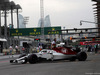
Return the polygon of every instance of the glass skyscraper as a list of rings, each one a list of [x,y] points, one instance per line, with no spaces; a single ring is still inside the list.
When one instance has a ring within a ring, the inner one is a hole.
[[[26,25],[24,23],[24,18],[21,14],[17,15],[19,16],[19,28],[26,28]]]
[[[47,15],[44,20],[44,27],[51,27],[50,17],[51,16]],[[41,18],[38,22],[38,27],[41,27]]]

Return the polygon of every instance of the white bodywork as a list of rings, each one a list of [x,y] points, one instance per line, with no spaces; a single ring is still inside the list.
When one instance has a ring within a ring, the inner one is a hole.
[[[42,50],[38,53],[36,53],[37,56],[42,58],[46,58],[47,60],[51,59],[52,60],[65,59],[69,58],[73,56],[77,56],[75,55],[66,55],[62,53],[59,53],[53,50],[45,49]]]

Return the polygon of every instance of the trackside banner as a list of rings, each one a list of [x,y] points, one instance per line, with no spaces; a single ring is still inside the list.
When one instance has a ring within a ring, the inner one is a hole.
[[[42,28],[38,27],[39,28],[22,28],[16,29],[18,28],[14,29],[10,29],[10,36],[32,36],[41,35]],[[61,28],[60,26],[58,27],[44,27],[44,35],[48,35],[57,34],[61,34],[61,30],[60,32]],[[59,31],[58,32],[58,30],[59,30]]]

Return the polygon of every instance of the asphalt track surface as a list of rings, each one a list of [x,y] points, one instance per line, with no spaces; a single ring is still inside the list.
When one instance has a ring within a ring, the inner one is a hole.
[[[100,54],[95,54],[97,55],[93,54],[89,54],[88,57],[89,58],[85,61],[79,61],[77,60],[73,62],[67,61],[69,60],[65,60],[53,61],[54,62],[48,61],[41,62],[34,64],[28,64],[30,63],[24,64],[10,64],[9,61],[11,58],[4,59],[0,59],[0,75],[100,75]]]

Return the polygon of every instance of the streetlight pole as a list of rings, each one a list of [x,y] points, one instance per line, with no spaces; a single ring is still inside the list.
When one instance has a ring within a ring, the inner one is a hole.
[[[5,26],[5,30],[4,28],[5,34],[5,39],[9,40],[8,39],[7,34],[7,10],[9,10],[10,3],[9,0],[4,0],[4,16],[5,24],[4,22]],[[5,48],[9,47],[8,46],[8,42],[5,43]]]
[[[1,12],[3,4],[5,0],[0,0],[0,37],[2,37],[1,28]]]
[[[9,25],[10,27],[8,28],[12,28],[10,29],[14,28],[13,21],[13,9],[15,8],[15,4],[12,0],[10,3],[11,15],[11,25]],[[16,44],[14,42],[14,37],[10,37],[9,40],[10,40],[10,44],[14,44],[12,45]],[[10,33],[10,32],[9,31],[9,33]]]
[[[1,8],[0,11],[0,38],[2,36],[1,33]]]
[[[7,17],[6,19],[7,15],[7,11],[6,6],[6,1],[4,4],[4,16],[5,24],[4,22],[5,28],[4,29],[5,33],[4,31],[5,37],[6,40],[7,38]],[[7,43],[5,43],[5,48],[7,48]]]
[[[81,20],[80,23],[81,26],[82,24],[82,22],[91,23],[96,24],[100,24],[95,22],[85,21]],[[99,30],[99,29],[98,28],[98,30]],[[99,35],[99,34],[98,33],[98,35]]]
[[[18,14],[18,10],[21,9],[20,5],[18,3],[16,6],[17,14],[16,12],[17,16],[17,27],[19,30],[19,21]],[[18,47],[20,43],[19,40],[19,35],[18,37]]]
[[[19,24],[18,13],[18,8],[17,10],[17,27],[19,30]]]
[[[97,24],[96,22],[85,21],[81,20],[80,23],[81,26],[82,24],[82,22],[92,23]]]
[[[18,11],[19,12],[18,10],[22,8],[21,7],[18,3],[16,6],[17,14],[16,12],[17,16],[17,27],[19,30],[19,20],[18,13],[19,15]]]
[[[11,9],[11,23],[13,29],[13,11],[15,4],[12,0],[10,3]]]

